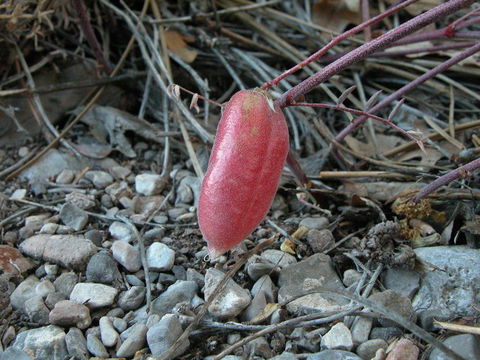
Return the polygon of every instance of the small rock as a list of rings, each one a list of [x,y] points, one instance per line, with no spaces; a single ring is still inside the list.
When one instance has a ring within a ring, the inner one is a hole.
[[[42,325],[47,325],[49,322],[48,318],[49,310],[46,306],[41,296],[35,295],[25,301],[24,306],[25,313],[29,316],[30,321]]]
[[[93,229],[88,231],[84,234],[84,235],[86,239],[90,240],[93,243],[98,247],[100,247],[103,241],[103,236],[104,238],[103,232],[98,230]]]
[[[187,268],[186,273],[186,280],[189,281],[195,281],[197,284],[199,288],[203,288],[205,280],[205,279],[204,275],[203,275],[194,269],[190,268]]]
[[[369,338],[369,336],[372,328],[373,320],[370,318],[358,316],[355,320],[351,328],[352,338],[355,345],[358,345],[367,341]]]
[[[75,205],[71,203],[66,203],[62,208],[60,212],[60,218],[64,224],[70,227],[76,231],[81,231],[85,226],[88,222],[89,217],[86,212],[82,210]]]
[[[106,172],[102,171],[89,171],[85,174],[85,178],[92,182],[96,188],[103,189],[112,184],[114,180],[112,176]]]
[[[127,322],[123,319],[116,317],[114,317],[112,323],[115,329],[120,333],[126,330],[128,325],[127,326]]]
[[[251,300],[250,293],[244,289],[231,279],[229,279],[224,289],[211,304],[208,309],[211,314],[215,316],[224,318],[229,317],[235,317],[250,304]],[[209,268],[206,273],[205,278],[205,285],[204,292],[206,301],[211,296],[215,289],[225,275],[223,272],[213,268]]]
[[[25,313],[25,309],[24,306],[26,301],[36,295],[36,287],[39,282],[38,277],[31,275],[21,282],[15,289],[10,296],[10,302],[13,308],[21,311]]]
[[[269,359],[273,357],[273,352],[268,343],[265,337],[259,337],[247,343],[246,347],[249,354],[256,355],[266,359]]]
[[[109,357],[108,351],[107,351],[105,347],[96,335],[90,333],[88,334],[87,335],[87,348],[90,353],[96,357],[105,358]]]
[[[51,218],[51,214],[47,213],[43,213],[43,214],[34,215],[26,217],[25,220],[25,227],[31,229],[31,230],[36,231],[40,230],[42,226],[46,223],[46,221],[50,216]]]
[[[58,184],[70,184],[74,180],[75,174],[73,170],[69,169],[63,169],[57,176],[55,182]]]
[[[419,355],[419,349],[413,342],[409,340],[404,338],[395,343],[394,347],[388,354],[386,360],[417,360]]]
[[[340,350],[325,350],[317,353],[308,355],[309,356],[305,359],[308,360],[364,360],[355,354],[348,351]]]
[[[179,338],[183,331],[178,316],[172,314],[164,315],[159,322],[150,327],[147,333],[147,343],[153,356],[160,356],[165,353],[172,344]],[[171,358],[175,358],[181,355],[189,348],[190,344],[188,338],[179,346],[179,348]]]
[[[296,354],[289,352],[285,351],[283,353],[272,358],[270,359],[273,360],[297,360],[299,359]]]
[[[56,233],[58,229],[59,225],[56,223],[47,223],[43,225],[39,232],[41,234],[51,234],[51,235]]]
[[[131,173],[131,169],[128,168],[123,166],[114,166],[109,169],[109,170],[114,177],[119,180],[125,180]]]
[[[32,359],[27,353],[22,350],[17,349],[13,348],[7,348],[3,353],[0,349],[0,360],[32,360]],[[1,350],[1,345],[0,348]]]
[[[27,190],[25,189],[18,189],[13,192],[14,193],[10,196],[10,200],[21,200],[25,199],[27,192]]]
[[[134,355],[138,351],[143,348],[146,342],[146,338],[147,328],[145,324],[137,323],[129,329],[129,334],[127,338],[123,342],[116,352],[117,357],[130,357]]]
[[[112,305],[117,294],[118,290],[112,287],[103,284],[91,283],[77,283],[74,288],[70,295],[70,300],[74,301],[80,304],[84,304],[91,309],[95,309]]]
[[[255,281],[262,277],[262,276],[271,274],[276,268],[275,264],[262,257],[257,255],[252,255],[248,260],[246,265],[247,273],[251,279]]]
[[[135,188],[137,193],[147,196],[156,195],[162,192],[166,185],[166,178],[156,174],[148,174],[140,174],[135,177]]]
[[[260,291],[263,291],[267,302],[272,303],[276,301],[276,292],[277,290],[274,284],[269,275],[265,275],[256,281],[251,290],[251,294],[255,297]]]
[[[67,358],[68,355],[65,340],[66,335],[62,328],[52,325],[24,331],[18,334],[14,342],[11,346],[11,348],[23,350],[35,359],[41,360],[56,359],[62,359]]]
[[[49,278],[49,279],[53,279],[57,275],[59,267],[55,264],[45,264],[44,266],[46,274]]]
[[[329,226],[329,222],[327,218],[325,217],[307,217],[303,219],[302,219],[298,226],[303,226],[309,229],[313,229],[320,230],[325,229]]]
[[[321,346],[328,349],[337,350],[343,350],[350,351],[354,346],[351,333],[349,329],[343,322],[339,322],[332,327],[322,338],[321,342]]]
[[[145,296],[146,290],[144,286],[133,286],[126,291],[121,292],[117,301],[117,305],[125,311],[135,310],[139,308],[143,303]]]
[[[443,342],[446,346],[457,353],[458,355],[462,356],[466,359],[476,360],[480,360],[480,340],[477,336],[470,334],[463,334],[459,335],[455,335],[447,338]],[[450,360],[451,358],[436,348],[434,348],[429,357],[428,360]]]
[[[376,293],[368,297],[369,300],[379,304],[407,319],[415,322],[416,317],[410,300],[396,292],[391,290],[385,290],[385,291]],[[385,327],[391,326],[395,326],[397,324],[393,321],[388,319],[378,319],[380,324]]]
[[[57,303],[54,308],[49,315],[49,320],[51,324],[67,327],[75,326],[80,329],[84,329],[90,326],[91,322],[90,311],[85,305],[77,303],[73,301],[68,300],[64,300]]]
[[[50,280],[43,280],[37,284],[35,290],[36,294],[44,299],[48,296],[49,293],[51,293],[55,292],[55,288],[53,284],[52,284]]]
[[[78,281],[78,275],[72,272],[68,272],[60,275],[54,282],[55,289],[66,297],[69,298],[72,291]]]
[[[334,236],[330,230],[326,229],[319,230],[315,229],[310,229],[307,234],[307,241],[312,249],[316,253],[321,253],[328,249],[332,248],[334,246],[335,242]]]
[[[121,222],[114,222],[110,225],[109,230],[109,232],[112,237],[117,240],[120,240],[126,242],[130,242],[133,240],[134,236],[129,226]]]
[[[180,182],[177,188],[176,204],[181,203],[186,204],[190,204],[192,203],[197,204],[200,191],[201,181],[198,177],[190,176],[185,176]]]
[[[100,252],[91,257],[88,263],[86,271],[86,278],[88,282],[102,283],[111,285],[120,281],[121,275],[118,269],[117,264],[113,258],[106,252]]]
[[[356,283],[361,280],[362,274],[357,271],[353,269],[349,269],[345,271],[343,275],[343,281],[344,285],[348,287]]]
[[[99,323],[101,338],[102,343],[107,347],[111,347],[115,345],[117,342],[119,338],[119,334],[117,332],[114,328],[112,322],[110,318],[106,316],[104,316],[100,318]]]
[[[92,208],[96,206],[95,197],[94,195],[81,193],[79,192],[73,191],[65,196],[65,200],[66,202],[74,205],[83,210],[87,210]]]
[[[168,313],[171,312],[175,305],[181,302],[185,302],[190,303],[196,294],[198,286],[194,281],[183,281],[179,280],[172,285],[168,287],[166,291],[159,296],[152,302],[152,306],[151,313],[156,314],[163,316]]]
[[[66,335],[65,340],[67,349],[70,356],[76,359],[81,360],[88,360],[88,352],[86,340],[81,330],[77,328],[72,327]]]
[[[139,270],[142,266],[141,261],[140,254],[139,250],[128,243],[124,241],[117,240],[113,243],[111,248],[114,259],[122,265],[126,269],[131,272],[135,272]]]
[[[366,360],[370,360],[375,357],[376,352],[380,349],[387,349],[388,345],[389,344],[385,341],[380,339],[373,339],[365,342],[361,344],[357,347],[356,352],[362,359]]]
[[[167,271],[171,270],[174,264],[175,258],[175,251],[171,249],[166,245],[160,242],[156,242],[149,246],[147,250],[146,257],[149,269],[156,271]]]
[[[54,291],[56,292],[50,293],[48,294],[45,300],[45,304],[49,309],[53,309],[56,304],[57,303],[61,301],[66,300],[66,296],[64,294]]]
[[[131,274],[129,274],[125,276],[125,277],[127,281],[130,285],[135,286],[145,287],[145,283],[136,276]]]
[[[189,211],[185,208],[181,207],[175,207],[177,208],[172,208],[167,211],[168,215],[171,220],[179,220],[179,216],[180,217],[188,212]]]
[[[382,339],[388,342],[389,341],[393,338],[398,337],[399,337],[404,334],[403,333],[402,329],[401,329],[397,327],[376,327],[371,330],[370,335],[370,339]]]
[[[261,314],[265,307],[267,303],[267,302],[264,291],[259,291],[253,298],[251,302],[243,312],[241,317],[242,321],[250,321],[256,317],[257,315]]]
[[[386,288],[395,291],[403,296],[411,299],[415,295],[419,288],[420,279],[420,275],[416,271],[398,268],[388,268],[384,274],[384,278],[383,283]]]
[[[280,250],[273,249],[269,249],[264,251],[260,256],[269,261],[282,269],[290,265],[297,263],[297,261],[294,256],[291,255]]]
[[[67,268],[71,268],[80,270],[84,270],[88,261],[97,251],[96,246],[82,236],[66,235],[53,235],[40,234],[31,237],[23,241],[19,247],[22,252],[34,258],[41,258],[45,261],[55,263]]]

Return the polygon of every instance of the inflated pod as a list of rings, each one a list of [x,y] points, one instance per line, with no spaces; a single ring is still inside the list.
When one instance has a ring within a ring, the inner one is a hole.
[[[210,158],[207,172],[202,183],[198,207],[198,220],[201,232],[207,242],[210,256],[214,258],[234,247],[247,237],[259,224],[267,214],[275,195],[289,148],[288,128],[282,110],[274,105],[265,92],[256,89],[238,91],[226,104],[217,129],[217,133]]]

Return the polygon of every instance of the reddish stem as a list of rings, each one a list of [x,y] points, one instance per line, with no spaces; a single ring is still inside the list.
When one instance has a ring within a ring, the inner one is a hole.
[[[367,22],[369,20],[370,16],[369,1],[367,0],[361,0],[361,8],[362,20],[363,22]],[[366,41],[370,41],[372,37],[371,25],[370,27],[370,25],[366,27],[365,26],[364,33],[365,39]]]
[[[478,42],[468,49],[442,63],[426,72],[414,80],[393,93],[384,98],[384,99],[370,109],[369,112],[374,113],[389,104],[393,101],[401,97],[410,91],[416,88],[421,84],[431,78],[444,71],[450,67],[465,59],[479,51],[480,51],[480,42]],[[368,118],[365,116],[361,116],[352,122],[346,127],[336,136],[335,140],[339,142],[343,139]]]
[[[395,6],[380,14],[368,20],[341,34],[333,39],[326,45],[306,59],[301,62],[290,69],[286,71],[276,78],[266,83],[261,86],[262,89],[268,89],[273,86],[277,86],[280,81],[311,63],[315,61],[336,45],[342,41],[366,28],[388,16],[389,16],[418,0],[408,0],[396,6]]]
[[[480,168],[480,158],[479,158],[469,163],[454,170],[438,178],[434,181],[423,188],[413,197],[411,201],[415,203],[421,199],[425,197],[436,190],[440,187],[449,183],[454,180],[467,176],[471,172],[479,168]]]
[[[474,2],[474,0],[450,0],[416,17],[361,46],[353,50],[341,58],[321,70],[311,77],[302,82],[288,91],[279,99],[276,102],[279,107],[284,107],[294,102],[295,99],[307,93],[312,90],[320,84],[348,67],[362,60],[366,57],[375,52],[383,49],[390,44],[423,27],[457,11],[462,8],[468,6]]]

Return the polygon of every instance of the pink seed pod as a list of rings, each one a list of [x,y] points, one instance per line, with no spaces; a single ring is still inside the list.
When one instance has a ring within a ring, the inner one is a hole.
[[[207,171],[202,183],[198,207],[198,220],[201,232],[208,244],[209,255],[213,258],[218,257],[241,242],[255,229],[267,214],[276,193],[289,148],[288,128],[282,110],[274,105],[263,90],[240,90],[226,104],[219,124]]]

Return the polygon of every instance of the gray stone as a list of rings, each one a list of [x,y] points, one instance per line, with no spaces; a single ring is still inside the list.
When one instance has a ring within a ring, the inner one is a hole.
[[[32,215],[25,218],[25,228],[31,229],[33,231],[37,231],[41,229],[41,228],[45,223],[47,219],[51,217],[51,214],[47,213],[42,213],[44,214]]]
[[[251,302],[251,297],[249,292],[241,287],[234,280],[229,279],[226,284],[224,290],[213,300],[208,309],[212,315],[223,318],[234,317],[241,313]],[[205,298],[207,301],[214,291],[216,287],[226,275],[222,272],[213,268],[209,268],[206,273],[205,278],[205,285],[204,290]]]
[[[272,358],[270,359],[273,360],[297,360],[299,359],[296,354],[289,352],[285,351],[283,353]]]
[[[145,174],[140,174],[135,177],[135,188],[137,193],[147,196],[156,195],[162,192],[166,185],[166,178],[156,174],[151,174],[143,173]]]
[[[145,283],[136,276],[131,274],[129,274],[125,276],[125,277],[128,283],[133,286],[138,286],[145,287]]]
[[[357,316],[351,328],[352,338],[355,345],[358,345],[365,342],[369,339],[370,332],[372,328],[373,323],[373,319],[365,317]]]
[[[181,302],[186,302],[190,303],[196,294],[198,286],[194,281],[183,281],[179,280],[174,284],[168,287],[166,291],[164,292],[152,302],[152,306],[151,313],[156,314],[162,316],[172,311],[175,305]]]
[[[82,236],[70,235],[53,235],[42,234],[35,235],[23,241],[19,247],[22,252],[34,258],[40,258],[45,261],[55,263],[67,268],[71,268],[79,270],[84,270],[88,261],[97,251],[96,246],[91,242]]]
[[[69,184],[74,180],[75,174],[71,169],[63,169],[57,176],[55,182],[58,184]]]
[[[13,308],[21,311],[25,313],[24,305],[27,300],[36,295],[36,287],[39,283],[38,277],[31,275],[21,282],[15,289],[10,296],[10,302]]]
[[[126,321],[126,320],[117,317],[113,317],[113,319],[112,323],[114,328],[120,333],[126,330],[128,325]]]
[[[281,270],[278,282],[280,288],[278,292],[278,301],[283,302],[295,297],[300,293],[317,289],[338,290],[343,290],[344,286],[333,268],[330,257],[324,254],[315,254],[296,264],[291,265]],[[314,293],[295,300],[287,304],[287,310],[296,314],[317,312],[318,311],[341,311],[343,306],[348,302],[345,300],[337,297],[333,298],[328,297],[320,293]]]
[[[77,360],[88,360],[88,352],[86,340],[81,330],[77,328],[72,327],[66,335],[65,340],[67,349],[69,355]]]
[[[90,353],[96,357],[105,358],[109,357],[109,354],[102,342],[101,342],[97,336],[92,333],[88,333],[87,336],[87,348]]]
[[[117,304],[119,307],[126,311],[135,310],[139,308],[142,304],[145,298],[146,291],[145,287],[141,286],[133,286],[126,291],[121,292],[118,299]]]
[[[307,360],[364,360],[360,358],[360,357],[353,353],[348,351],[340,350],[325,350],[314,354],[310,354],[306,359]]]
[[[466,359],[473,360],[480,360],[480,341],[479,337],[472,334],[462,334],[449,337],[443,341],[446,346],[457,353],[458,355],[462,356]],[[436,348],[434,348],[429,357],[428,360],[451,360],[451,358]]]
[[[438,246],[414,249],[418,260],[425,263],[426,270],[422,275],[421,286],[413,300],[413,307],[419,316],[426,311],[435,312],[447,315],[451,318],[457,318],[465,316],[476,316],[478,313],[472,304],[479,304],[478,296],[480,289],[480,249],[475,249],[464,246]]]
[[[397,327],[376,327],[371,330],[370,335],[370,339],[382,339],[388,342],[389,341],[393,338],[398,337],[399,337],[403,334],[403,330]]]
[[[403,296],[407,297],[411,299],[415,295],[419,288],[420,284],[420,275],[415,271],[406,269],[394,268],[389,268],[384,272],[384,276],[383,283],[386,288],[395,291]]]
[[[284,268],[290,265],[297,263],[297,261],[294,256],[291,255],[280,250],[273,249],[269,249],[262,252],[261,256],[272,263],[277,267]]]
[[[64,224],[70,227],[76,231],[81,231],[85,227],[88,222],[89,217],[86,212],[79,208],[75,205],[67,202],[62,208],[60,212],[60,218]]]
[[[49,309],[53,309],[56,304],[57,303],[63,300],[65,300],[67,299],[65,295],[61,293],[54,291],[56,292],[50,293],[48,294],[45,300],[45,304]]]
[[[25,301],[24,306],[25,313],[28,315],[31,322],[42,325],[47,325],[49,322],[48,316],[49,310],[46,306],[41,296],[35,295]]]
[[[62,273],[54,282],[54,285],[57,291],[61,293],[66,297],[69,297],[73,289],[77,283],[78,281],[78,275],[72,272]]]
[[[266,337],[259,337],[255,339],[246,344],[246,348],[249,354],[260,356],[262,358],[269,359],[273,357],[273,352],[269,345],[269,344],[265,338]]]
[[[85,178],[89,180],[93,183],[96,188],[103,189],[112,184],[114,180],[112,176],[106,172],[102,171],[89,171],[85,174]]]
[[[267,302],[272,303],[276,301],[276,295],[277,289],[270,277],[269,275],[265,275],[256,281],[251,290],[251,294],[255,297],[260,291],[263,291]]]
[[[174,265],[175,257],[175,251],[171,249],[166,245],[159,242],[155,242],[149,246],[146,253],[146,257],[149,269],[156,271],[170,271]]]
[[[309,352],[315,352],[319,351],[320,345],[320,341],[314,337],[310,337],[307,331],[303,328],[295,328],[291,333],[288,338],[293,341],[297,348],[304,349]]]
[[[391,311],[394,312],[403,317],[414,322],[415,322],[416,318],[410,299],[401,295],[393,290],[385,290],[385,291],[376,293],[368,297],[368,299],[378,304],[382,305]],[[397,323],[389,319],[380,318],[378,320],[381,325],[385,327],[393,326],[397,326]]]
[[[84,304],[91,309],[95,309],[112,305],[117,294],[118,290],[112,287],[103,284],[91,283],[77,283],[74,288],[70,295],[70,300],[74,301],[81,304]]]
[[[177,188],[177,196],[175,202],[177,204],[181,203],[186,204],[191,204],[192,202],[197,205],[200,192],[201,181],[198,177],[190,176],[185,176],[180,182]]]
[[[126,269],[131,272],[137,272],[141,267],[141,261],[140,254],[139,250],[128,243],[124,241],[118,240],[113,243],[111,248],[114,259],[122,265]]]
[[[320,230],[325,229],[329,226],[329,222],[327,218],[325,217],[309,217],[302,219],[299,224],[299,226],[303,226],[309,229],[313,229]]]
[[[153,356],[160,356],[165,353],[172,344],[179,338],[183,331],[178,316],[172,314],[164,315],[159,322],[150,327],[147,333],[147,343]],[[187,350],[190,345],[188,338],[179,346],[179,348],[171,358],[175,358],[183,354]]]
[[[51,324],[58,325],[66,327],[75,326],[80,329],[84,329],[90,326],[91,322],[90,311],[85,305],[77,303],[73,301],[68,300],[64,300],[57,303],[49,315],[49,320]]]
[[[375,357],[376,352],[380,349],[384,349],[386,350],[388,346],[387,342],[381,339],[373,339],[365,342],[361,344],[357,347],[356,352],[362,359],[366,360],[370,360]]]
[[[22,350],[17,349],[13,348],[7,348],[3,353],[0,349],[0,360],[32,360],[32,359],[27,353]]]
[[[312,249],[316,253],[320,253],[324,251],[333,247],[335,243],[334,237],[331,231],[327,229],[318,230],[316,229],[310,229],[307,234],[307,241]]]
[[[52,325],[29,330],[19,333],[11,347],[15,349],[23,350],[36,360],[65,359],[68,355],[65,340],[66,333],[59,327]]]
[[[343,350],[350,351],[354,346],[352,337],[351,333],[349,329],[343,322],[339,322],[332,327],[322,338],[321,342],[321,346],[328,349],[335,350]]]
[[[362,274],[357,271],[353,269],[349,269],[345,271],[343,275],[343,281],[344,285],[348,287],[356,283],[361,280]]]
[[[137,323],[130,329],[128,337],[126,338],[118,349],[116,353],[117,357],[130,357],[145,346],[147,329],[146,325],[139,323]]]
[[[86,194],[74,191],[65,196],[65,201],[74,205],[83,210],[87,210],[93,208],[96,204],[95,200],[95,196],[91,194]]]
[[[186,273],[186,280],[189,281],[195,281],[197,284],[199,288],[203,288],[205,281],[204,282],[205,278],[204,275],[203,275],[194,269],[190,268],[187,268]]]
[[[100,252],[92,256],[88,263],[86,271],[86,278],[88,282],[102,283],[110,285],[115,284],[121,280],[121,275],[118,269],[116,261],[106,252]]]
[[[39,232],[41,234],[55,234],[59,226],[57,223],[47,223],[43,225]]]
[[[241,316],[242,321],[250,321],[254,319],[257,315],[261,314],[263,310],[264,310],[267,303],[264,291],[259,291],[253,298],[251,302],[243,312]]]
[[[85,238],[91,241],[98,247],[100,247],[103,241],[103,236],[104,238],[103,231],[93,229],[88,231],[84,233]]]
[[[130,175],[132,171],[128,168],[123,166],[115,166],[109,169],[109,170],[112,175],[117,179],[120,180],[124,180]]]
[[[270,275],[276,268],[275,264],[262,257],[257,255],[253,255],[248,259],[246,267],[247,273],[251,279],[255,281],[265,275]]]
[[[111,347],[115,345],[117,342],[119,338],[119,334],[117,332],[114,328],[112,322],[110,318],[106,316],[104,316],[100,318],[99,323],[101,338],[102,343],[107,347]]]
[[[134,236],[129,226],[121,222],[116,221],[111,224],[109,228],[109,232],[112,237],[117,240],[125,241],[126,242],[130,242],[133,240]]]

